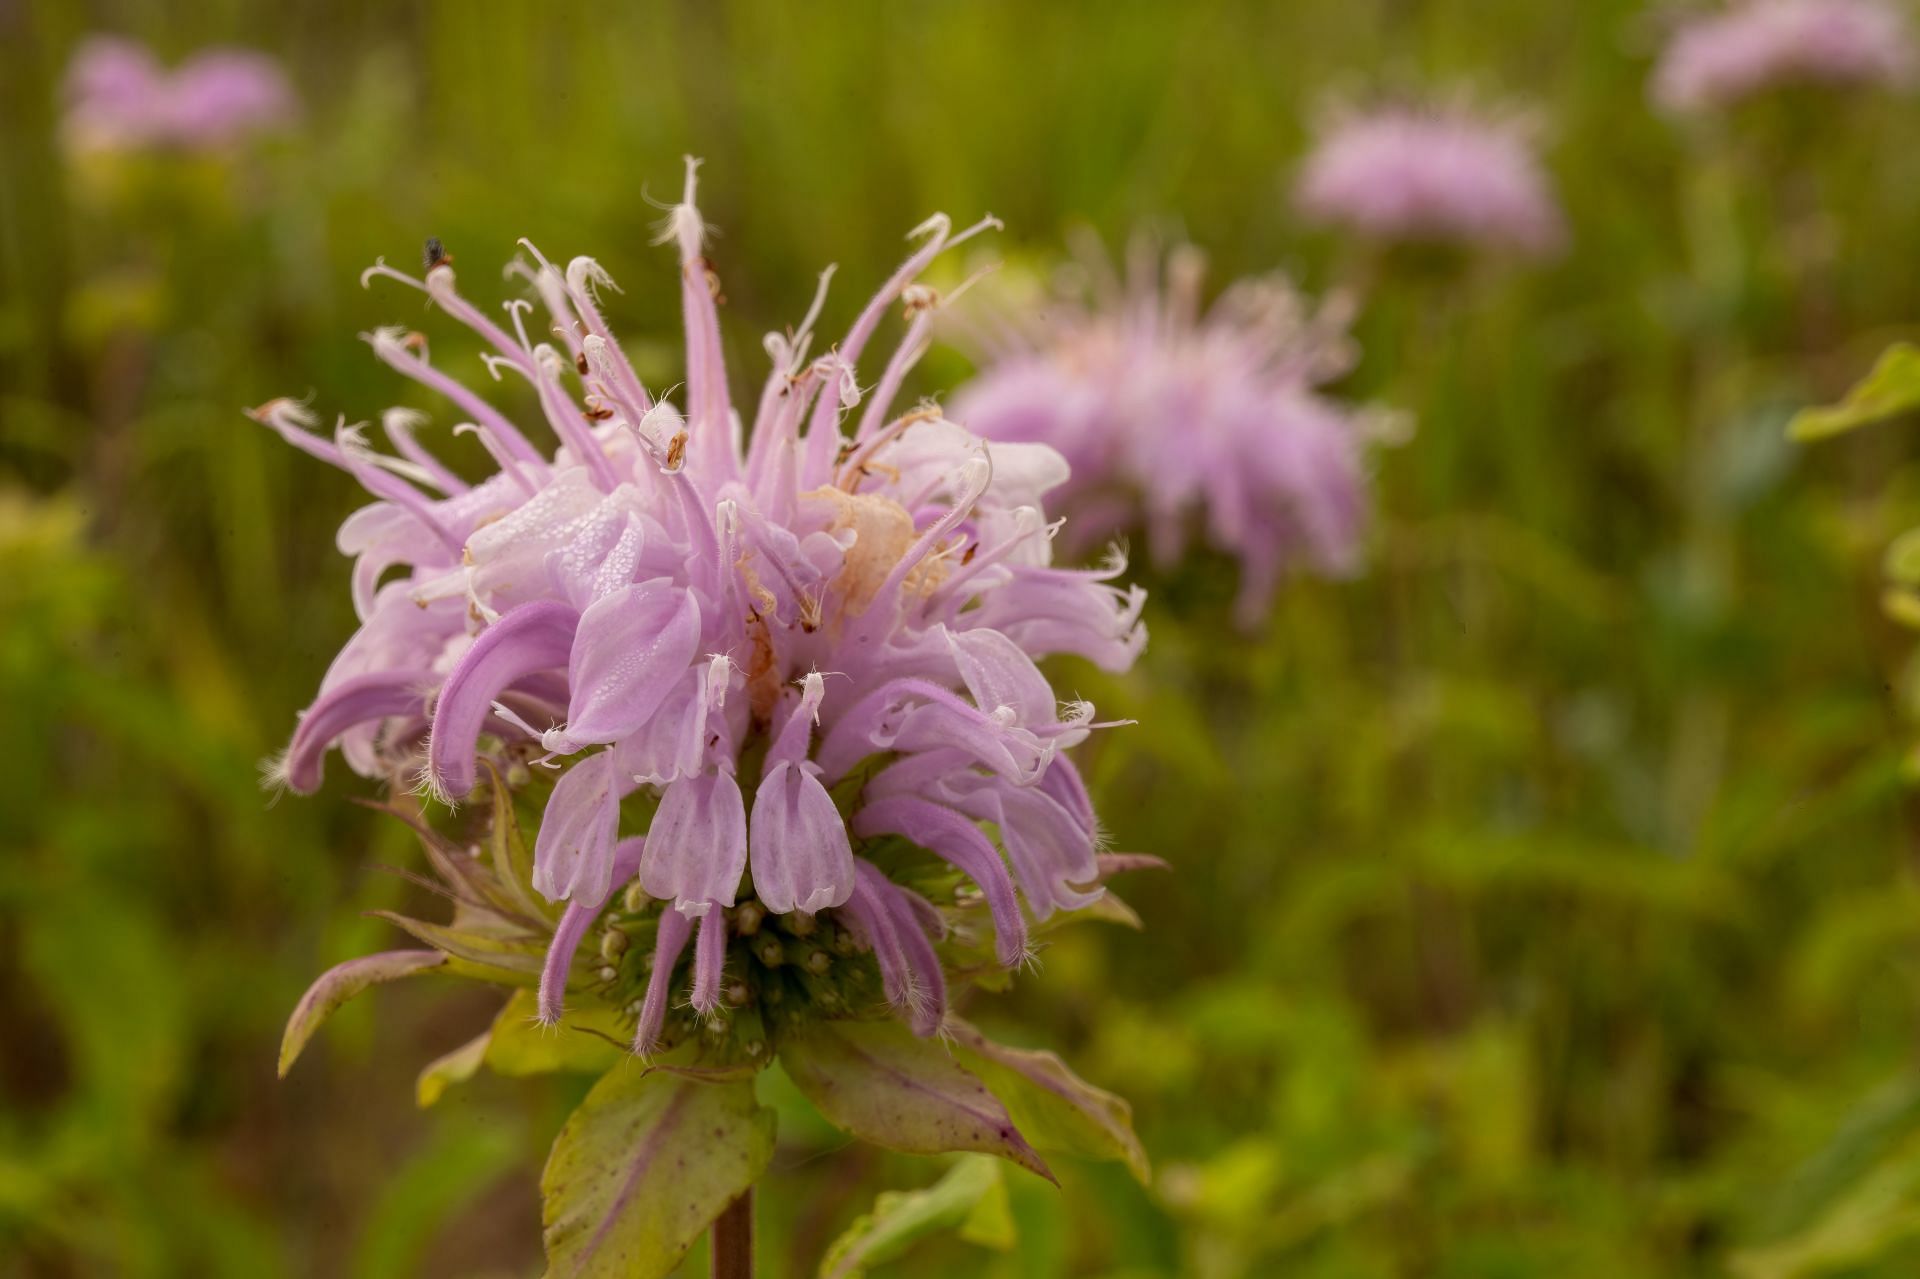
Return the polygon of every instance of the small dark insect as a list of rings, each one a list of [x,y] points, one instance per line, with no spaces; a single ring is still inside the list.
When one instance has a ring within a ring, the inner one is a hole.
[[[436,237],[429,237],[425,242],[423,255],[424,265],[427,271],[439,266],[452,264],[452,257],[446,250],[441,240]]]

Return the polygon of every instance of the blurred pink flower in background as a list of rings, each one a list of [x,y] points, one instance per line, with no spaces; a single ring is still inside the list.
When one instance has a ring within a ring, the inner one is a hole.
[[[279,130],[290,124],[299,109],[296,96],[281,66],[267,55],[245,49],[213,48],[200,52],[169,72],[144,45],[122,37],[92,36],[80,44],[69,66],[66,84],[67,110],[62,130],[68,146],[75,151],[115,151],[166,148],[205,150],[230,145],[249,135]]]
[[[1694,112],[1728,106],[1767,90],[1788,85],[1849,86],[1903,86],[1911,82],[1916,68],[1915,50],[1906,16],[1886,0],[1752,0],[1720,12],[1700,16],[1682,26],[1668,45],[1655,72],[1651,94],[1662,107],[1678,112]]]
[[[1142,239],[1131,254],[1125,282],[1117,279],[1101,257],[1091,298],[1073,297],[1055,308],[1009,310],[989,332],[974,334],[985,368],[956,395],[953,417],[987,440],[1045,443],[1065,455],[1071,472],[1058,507],[1072,512],[1069,548],[1080,551],[1129,528],[1146,528],[1155,562],[1168,569],[1183,555],[1190,526],[1203,525],[1208,540],[1242,564],[1237,616],[1243,627],[1260,621],[1284,572],[1301,566],[1333,575],[1349,573],[1359,565],[1368,504],[1363,451],[1365,428],[1352,411],[1317,392],[1321,384],[1344,373],[1352,362],[1344,302],[1313,308],[1280,278],[1242,281],[1202,312],[1203,254],[1186,245],[1162,261],[1158,249]]]
[[[1564,237],[1563,219],[1549,180],[1520,124],[1484,117],[1457,108],[1431,109],[1393,106],[1338,119],[1324,134],[1301,170],[1294,195],[1305,216],[1377,241],[1454,244],[1538,257],[1558,249]]]

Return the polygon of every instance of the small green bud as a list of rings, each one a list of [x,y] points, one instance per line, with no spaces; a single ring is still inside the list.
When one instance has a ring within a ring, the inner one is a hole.
[[[628,948],[629,940],[626,933],[611,925],[601,938],[600,951],[603,957],[611,961],[617,960]]]
[[[778,967],[784,962],[785,956],[784,946],[779,938],[769,936],[757,943],[753,949],[756,956],[767,967]]]
[[[736,907],[732,913],[735,934],[741,936],[751,936],[757,933],[766,915],[765,909],[756,901],[749,900]]]
[[[724,996],[727,1002],[734,1007],[744,1006],[749,1000],[752,992],[745,982],[736,981],[728,984],[725,989]]]
[[[623,908],[627,913],[636,914],[644,911],[653,900],[636,880],[628,885],[623,894],[622,900]]]
[[[807,954],[804,962],[807,970],[816,975],[824,975],[832,966],[832,958],[825,950],[815,949]]]
[[[791,936],[802,938],[809,937],[817,930],[816,916],[804,912],[796,911],[779,917],[780,926]]]

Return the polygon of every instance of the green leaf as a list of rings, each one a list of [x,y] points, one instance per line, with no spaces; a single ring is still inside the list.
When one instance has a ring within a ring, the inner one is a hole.
[[[525,913],[537,918],[551,918],[552,910],[531,891],[533,859],[520,828],[513,806],[511,793],[491,764],[482,762],[488,774],[492,795],[492,814],[488,844],[495,871],[500,882]]]
[[[770,1161],[774,1143],[774,1113],[758,1104],[751,1082],[708,1083],[648,1070],[635,1060],[615,1067],[595,1085],[556,1138],[541,1181],[549,1279],[658,1279],[671,1273],[694,1242],[728,1205],[757,1181]]]
[[[1141,1184],[1150,1182],[1150,1166],[1143,1147],[1133,1130],[1130,1105],[1122,1098],[1083,1081],[1053,1052],[1008,1047],[994,1042],[970,1024],[953,1019],[947,1026],[964,1061],[1000,1100],[1021,1132],[1039,1149],[1123,1162]]]
[[[1920,407],[1920,349],[1902,342],[1884,352],[1867,378],[1852,388],[1838,406],[1804,409],[1795,415],[1787,427],[1790,438],[1803,441],[1827,438]]]
[[[333,1011],[371,985],[405,977],[445,963],[445,956],[435,950],[409,950],[379,953],[350,960],[331,968],[312,984],[296,1006],[286,1026],[279,1055],[278,1072],[283,1078],[321,1024]]]
[[[391,923],[448,955],[479,967],[489,980],[509,980],[514,973],[537,978],[543,965],[542,943],[536,938],[506,939],[430,923],[404,916],[392,911],[381,910],[369,913]]]
[[[623,1041],[631,1037],[623,1032],[616,1011],[606,1008],[568,1010],[558,1025],[544,1026],[537,1021],[538,996],[531,990],[517,990],[495,1020],[484,1056],[485,1066],[499,1074],[516,1077],[558,1072],[602,1074],[627,1057]]]
[[[871,1266],[899,1257],[912,1243],[940,1231],[956,1230],[962,1239],[1005,1252],[1015,1243],[1015,1231],[1000,1163],[987,1155],[963,1155],[948,1173],[930,1187],[909,1192],[883,1192],[877,1197],[872,1211],[856,1220],[830,1247],[820,1266],[820,1279],[861,1279]]]
[[[796,1087],[834,1124],[864,1140],[904,1153],[931,1154],[972,1150],[1003,1157],[1053,1182],[1053,1175],[1016,1126],[1003,1105],[978,1078],[954,1061],[944,1045],[916,1038],[899,1022],[818,1022],[781,1043],[779,1058]]]
[[[491,1029],[430,1063],[423,1069],[416,1082],[416,1103],[422,1108],[433,1107],[451,1085],[471,1079],[483,1063],[492,1033]]]

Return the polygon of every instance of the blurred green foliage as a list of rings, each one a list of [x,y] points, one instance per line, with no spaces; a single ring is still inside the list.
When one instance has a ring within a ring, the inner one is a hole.
[[[1284,186],[1318,112],[1339,95],[1457,84],[1536,111],[1573,227],[1571,253],[1548,267],[1373,280],[1348,393],[1411,410],[1419,433],[1379,461],[1380,521],[1366,578],[1291,587],[1258,638],[1226,627],[1232,568],[1201,559],[1154,581],[1148,661],[1125,679],[1066,668],[1060,678],[1141,727],[1098,737],[1085,760],[1117,847],[1165,855],[1176,873],[1134,888],[1144,932],[1081,930],[1046,950],[1042,975],[968,1014],[1008,1041],[1043,1041],[1132,1102],[1156,1175],[1142,1190],[1117,1166],[1067,1165],[1063,1187],[846,1148],[791,1095],[761,1209],[765,1274],[808,1275],[833,1242],[881,1276],[1315,1276],[1910,1275],[1920,1268],[1920,812],[1901,771],[1920,682],[1880,605],[1882,548],[1920,516],[1920,477],[1906,433],[1884,426],[1800,451],[1783,430],[1795,407],[1836,399],[1920,313],[1920,277],[1907,267],[1920,196],[1912,101],[1790,100],[1702,128],[1657,119],[1642,92],[1659,29],[1638,0],[1502,0],[598,6],[14,0],[0,7],[0,714],[17,739],[0,777],[0,1276],[530,1275],[538,1272],[537,1167],[582,1083],[482,1080],[415,1112],[414,1074],[485,1027],[489,1004],[425,980],[347,1009],[284,1085],[272,1078],[279,1025],[312,974],[389,936],[361,912],[408,904],[406,833],[347,802],[363,788],[337,775],[322,797],[270,806],[253,782],[352,622],[332,529],[356,501],[352,485],[246,423],[239,408],[285,393],[356,420],[416,393],[375,364],[355,333],[419,315],[415,297],[356,287],[360,268],[442,237],[478,295],[523,234],[557,255],[592,252],[624,283],[610,316],[661,381],[678,376],[672,261],[645,242],[685,151],[703,155],[735,375],[759,368],[758,334],[802,313],[824,262],[843,264],[825,328],[843,323],[927,212],[1003,216],[1005,256],[1041,263],[1081,219],[1115,242],[1141,222],[1179,225],[1229,274],[1284,267],[1318,290],[1350,280],[1354,262],[1288,216]],[[307,104],[295,133],[240,155],[70,164],[57,149],[58,77],[77,38],[98,29],[138,35],[170,58],[225,40],[283,57]],[[887,1262],[904,1213],[951,1226]],[[472,359],[448,324],[429,323],[443,366]],[[938,352],[920,389],[953,385],[965,364]]]

